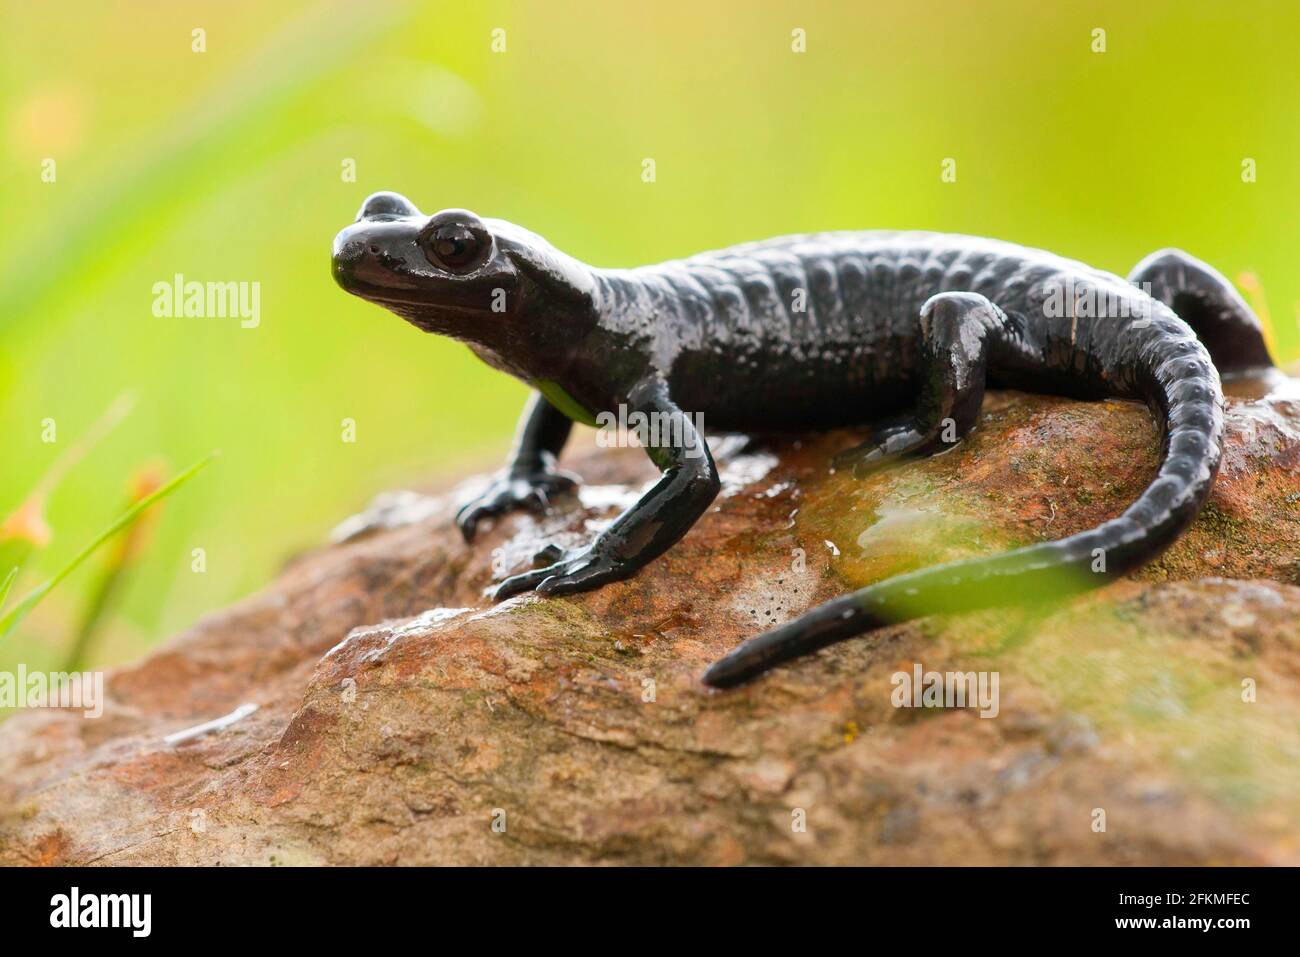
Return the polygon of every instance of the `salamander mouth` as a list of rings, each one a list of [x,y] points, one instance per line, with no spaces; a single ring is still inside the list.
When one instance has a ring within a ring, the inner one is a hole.
[[[450,300],[439,301],[422,287],[405,288],[387,285],[359,275],[353,270],[357,261],[336,257],[333,264],[333,275],[339,286],[350,294],[388,310],[426,332],[456,335],[453,330],[477,325],[490,316],[495,319],[487,303],[481,305]]]
[[[426,290],[419,288],[405,288],[385,284],[360,277],[348,269],[345,263],[341,268],[337,262],[333,271],[335,280],[344,291],[370,302],[395,310],[400,307],[410,310],[422,309],[428,312],[451,313],[470,315],[485,311],[463,303],[448,302],[444,303],[435,301]]]

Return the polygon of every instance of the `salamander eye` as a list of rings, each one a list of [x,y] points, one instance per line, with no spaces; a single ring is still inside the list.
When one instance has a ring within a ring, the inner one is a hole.
[[[485,257],[491,245],[491,236],[478,218],[465,210],[446,210],[435,215],[421,232],[420,243],[427,259],[435,266],[454,272],[465,272],[479,264]]]

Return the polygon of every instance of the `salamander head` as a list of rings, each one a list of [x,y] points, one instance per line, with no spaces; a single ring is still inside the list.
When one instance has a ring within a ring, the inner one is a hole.
[[[364,202],[355,222],[342,230],[334,239],[332,260],[334,279],[347,291],[405,314],[409,309],[428,314],[432,322],[435,313],[491,314],[494,290],[501,289],[507,302],[518,285],[518,271],[497,245],[492,233],[479,217],[465,210],[449,209],[427,217],[405,198],[395,193],[375,193]]]
[[[423,330],[448,335],[501,353],[527,337],[523,324],[542,319],[555,307],[590,302],[594,285],[588,269],[531,233],[502,220],[483,219],[464,209],[447,209],[428,217],[397,193],[379,192],[366,199],[355,222],[342,230],[333,241],[332,275],[344,290],[389,309]]]
[[[549,319],[548,313],[589,303],[594,285],[588,269],[532,233],[502,220],[483,220],[465,209],[446,209],[427,217],[409,200],[393,192],[376,192],[363,203],[355,221],[334,238],[333,263],[334,280],[347,291],[389,309],[426,332],[439,333],[497,350],[526,337],[524,325]]]

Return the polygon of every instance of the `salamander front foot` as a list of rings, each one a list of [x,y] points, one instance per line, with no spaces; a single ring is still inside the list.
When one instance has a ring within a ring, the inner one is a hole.
[[[536,555],[535,560],[550,561],[551,564],[512,576],[503,581],[493,594],[493,601],[501,601],[531,590],[543,595],[560,595],[596,589],[602,585],[629,577],[636,569],[603,554],[590,547],[568,551],[550,544]]]
[[[572,489],[581,482],[575,475],[560,471],[542,471],[522,474],[507,472],[501,474],[477,497],[463,506],[456,515],[455,521],[466,541],[472,541],[482,519],[501,515],[522,508],[537,514],[545,513],[553,498]]]

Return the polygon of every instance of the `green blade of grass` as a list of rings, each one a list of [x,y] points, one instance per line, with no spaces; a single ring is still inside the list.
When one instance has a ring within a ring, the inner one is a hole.
[[[0,619],[0,639],[6,638],[47,594],[106,542],[128,525],[141,513],[156,502],[164,498],[192,479],[217,456],[214,452],[181,473],[127,510],[51,578],[36,589]],[[12,572],[3,587],[6,592],[13,576]]]
[[[17,576],[19,571],[19,567],[12,567],[0,585],[0,611],[2,611],[10,589]]]

